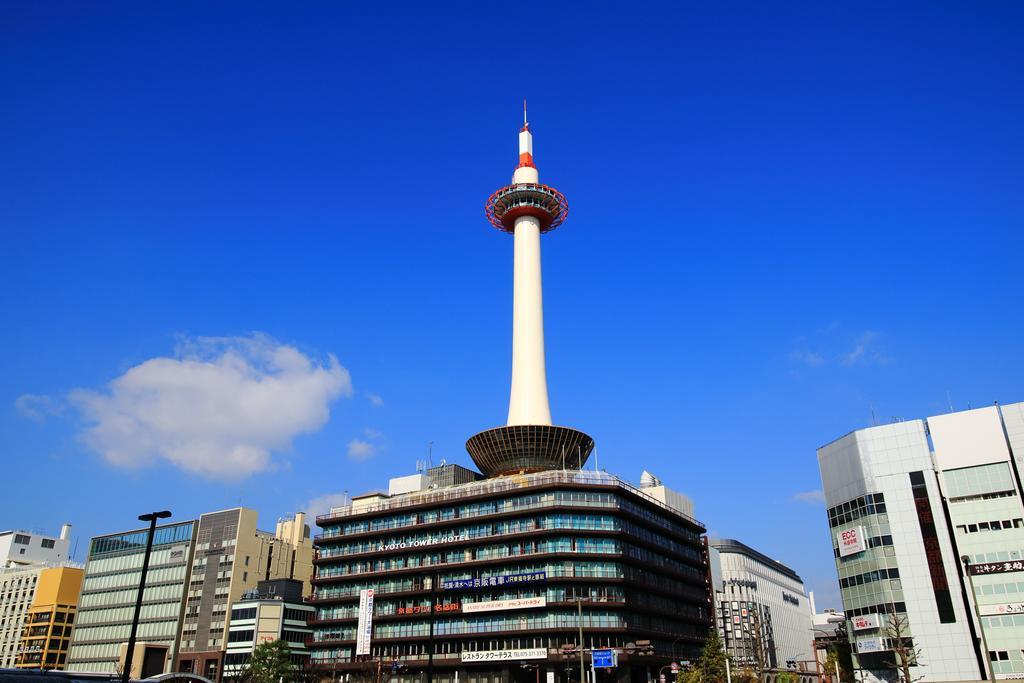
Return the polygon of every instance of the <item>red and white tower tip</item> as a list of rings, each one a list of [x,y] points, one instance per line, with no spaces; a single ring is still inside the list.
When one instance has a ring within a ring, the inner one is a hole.
[[[480,433],[467,441],[467,449],[483,472],[490,475],[582,466],[593,447],[593,440],[585,434],[569,428],[552,426],[546,379],[540,246],[540,235],[561,225],[568,214],[568,204],[564,195],[554,188],[541,184],[533,155],[533,138],[526,116],[526,104],[524,100],[524,122],[519,134],[519,163],[514,172],[511,184],[496,191],[487,200],[485,209],[488,220],[496,228],[514,235],[513,351],[511,387],[507,426]]]

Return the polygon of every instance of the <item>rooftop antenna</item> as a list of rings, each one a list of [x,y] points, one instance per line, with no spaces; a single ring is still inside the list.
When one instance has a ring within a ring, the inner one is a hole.
[[[527,114],[527,102],[526,98],[524,98],[523,105],[523,113],[524,127],[528,127]]]
[[[433,441],[428,442],[428,455],[427,462],[429,467],[433,467],[432,458],[432,451]]]
[[[871,415],[872,426],[877,426],[878,424],[873,403],[869,402],[870,409]]]
[[[947,388],[946,392],[947,402],[949,409],[950,414],[951,413],[955,411],[954,410],[949,390]]]

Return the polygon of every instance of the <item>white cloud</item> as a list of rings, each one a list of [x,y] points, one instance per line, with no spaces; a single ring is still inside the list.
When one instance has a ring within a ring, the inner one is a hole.
[[[381,407],[384,405],[384,401],[382,397],[377,394],[369,393],[367,396],[368,400],[372,406],[377,407]]]
[[[794,360],[810,367],[819,367],[825,364],[825,358],[818,353],[809,351],[795,351],[791,353],[791,358]]]
[[[802,348],[790,352],[790,361],[812,368],[839,365],[848,367],[873,365],[884,366],[891,364],[893,359],[879,349],[880,334],[871,330],[866,330],[852,339],[848,336],[841,334],[839,323],[834,323],[810,335],[802,335],[796,339]],[[811,345],[817,347],[817,350],[810,350]]]
[[[351,439],[347,445],[347,455],[350,460],[359,461],[365,460],[375,455],[377,451],[377,447],[368,441],[360,439]]]
[[[63,406],[61,402],[45,395],[23,394],[17,398],[14,402],[15,409],[22,415],[40,423],[45,421],[46,417],[60,415],[63,411]]]
[[[810,504],[816,505],[825,503],[825,495],[821,489],[804,492],[799,492],[793,495],[793,500]]]
[[[847,366],[854,365],[888,365],[892,360],[877,349],[878,333],[868,330],[863,333],[856,339],[853,347],[850,351],[840,354],[839,359],[840,363]]]
[[[347,492],[342,493],[328,493],[314,498],[306,503],[301,509],[315,519],[316,516],[329,512],[331,508],[347,506],[352,502]]]
[[[144,361],[110,382],[105,390],[75,389],[68,397],[91,426],[81,434],[86,444],[115,466],[135,468],[165,460],[182,470],[214,479],[237,480],[273,467],[271,453],[289,451],[293,437],[318,430],[329,420],[331,403],[340,396],[352,396],[350,373],[332,356],[318,363],[291,346],[282,344],[265,335],[255,334],[243,337],[185,339],[179,344],[175,358],[159,357]]]

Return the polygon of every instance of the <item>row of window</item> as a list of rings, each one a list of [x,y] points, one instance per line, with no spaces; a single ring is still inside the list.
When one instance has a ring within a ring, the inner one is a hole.
[[[881,514],[887,512],[883,493],[874,493],[862,496],[833,507],[827,510],[830,528],[834,528],[854,521],[866,515]]]
[[[699,553],[695,549],[628,521],[617,519],[609,515],[590,514],[551,514],[532,517],[498,521],[493,523],[459,526],[439,533],[447,535],[472,539],[494,537],[539,530],[576,529],[592,530],[621,531],[632,537],[654,544],[698,561]],[[319,553],[320,558],[340,557],[349,555],[377,551],[382,545],[388,547],[417,548],[438,538],[437,532],[356,541],[323,548]],[[480,549],[469,549],[469,552],[476,552]],[[464,551],[456,550],[452,554]]]
[[[982,532],[1006,530],[1024,527],[1024,519],[1020,518],[1015,518],[1011,520],[995,520],[984,522],[957,525],[956,528],[966,534],[970,534]]]
[[[316,567],[316,578],[353,575],[363,573],[389,571],[408,567],[433,566],[440,564],[457,564],[477,560],[514,557],[554,553],[621,554],[643,561],[649,566],[662,567],[698,579],[702,578],[701,572],[695,567],[631,544],[611,539],[570,538],[562,537],[550,539],[494,545],[449,552],[406,556],[396,556],[373,560],[366,560],[323,567]],[[699,561],[696,551],[692,551],[695,561]]]
[[[105,554],[132,552],[143,553],[147,544],[148,530],[139,531],[92,539],[89,555],[91,563],[94,557]],[[191,541],[194,524],[193,521],[156,528],[153,540],[153,547],[165,545]]]
[[[958,497],[952,497],[948,499],[948,502],[953,503],[972,502],[982,500],[987,500],[1017,496],[1016,491],[1011,490],[1009,491],[1002,491]]]
[[[82,584],[82,592],[88,592],[138,586],[141,575],[141,570],[99,575],[89,575]],[[173,582],[179,583],[184,580],[186,567],[181,565],[148,570],[146,579],[147,587],[154,584]]]
[[[999,595],[1020,593],[1024,593],[1024,582],[1008,582],[1010,583],[979,585],[975,585],[974,590],[976,595]]]
[[[93,577],[101,574],[122,572],[130,570],[141,570],[142,560],[142,553],[132,553],[134,554],[117,555],[106,557],[90,558],[88,566],[88,576]],[[149,570],[154,571],[163,566],[185,565],[186,553],[185,547],[171,548],[156,548],[151,552]]]
[[[89,608],[104,607],[118,605],[135,605],[137,589],[119,589],[93,593],[83,593],[79,600],[80,611]],[[148,602],[169,601],[181,601],[183,586],[179,582],[160,586],[147,585],[144,594],[144,601]]]
[[[875,570],[840,579],[841,588],[847,588],[877,581],[889,579],[898,579],[900,576],[898,568],[882,568],[884,569]]]
[[[475,502],[432,510],[381,517],[369,520],[349,521],[341,524],[325,526],[321,538],[330,538],[349,534],[396,529],[441,521],[478,517],[484,515],[518,511],[563,504],[624,509],[685,537],[695,542],[699,541],[699,534],[693,530],[672,521],[663,515],[655,514],[643,507],[608,492],[578,491],[552,491],[489,501]]]
[[[481,638],[473,640],[438,640],[433,643],[435,658],[452,659],[459,658],[462,652],[524,649],[529,648],[543,648],[556,653],[567,641],[563,635],[552,636],[511,636],[499,638]],[[425,641],[371,644],[371,658],[383,661],[421,660],[427,656],[428,647]],[[312,654],[313,661],[324,664],[340,661],[351,661],[352,647],[317,648]],[[588,637],[585,633],[584,642],[587,647],[603,647],[622,648],[634,637],[629,635],[601,634],[597,637]],[[678,655],[695,659],[700,655],[698,650],[695,654],[683,641],[660,640],[654,639],[652,643],[656,651],[666,653],[673,651]],[[471,670],[460,679],[469,683],[479,680],[478,675]],[[497,680],[489,683],[501,683],[499,674]],[[442,680],[435,674],[435,681]]]
[[[99,641],[116,640],[123,642],[129,638],[130,623],[119,624],[102,626],[77,626],[74,631],[74,641],[76,646],[82,643]],[[176,620],[139,623],[137,637],[142,638],[174,638],[176,627]]]
[[[490,616],[439,620],[434,623],[434,635],[463,635],[504,631],[532,631],[542,629],[561,629],[570,630],[579,628],[580,620],[576,612],[571,611],[564,613],[527,613],[511,616]],[[696,626],[643,615],[624,615],[618,612],[602,611],[583,611],[582,625],[584,629],[603,628],[617,628],[650,629],[687,635],[696,635],[698,630]],[[391,638],[424,637],[429,634],[430,623],[423,621],[376,624],[373,628],[373,638]],[[313,643],[355,639],[356,631],[354,627],[325,627],[314,630]]]
[[[497,576],[539,572],[545,572],[547,578],[611,578],[635,581],[647,586],[697,600],[703,600],[704,591],[678,580],[631,567],[626,567],[614,562],[578,561],[566,561],[555,564],[481,568],[475,571],[467,571],[441,575],[439,580],[488,578]],[[362,589],[373,588],[377,595],[404,591],[424,590],[423,577],[410,576],[405,578],[383,579],[371,582],[354,582],[341,585],[315,588],[314,600],[357,596]]]

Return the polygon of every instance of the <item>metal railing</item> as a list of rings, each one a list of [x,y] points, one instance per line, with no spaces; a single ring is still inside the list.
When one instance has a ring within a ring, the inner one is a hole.
[[[473,496],[512,492],[550,484],[574,484],[616,486],[629,492],[660,508],[696,524],[700,524],[697,520],[653,497],[638,488],[614,475],[597,471],[565,470],[550,470],[531,474],[505,476],[439,489],[433,489],[405,494],[390,498],[381,503],[357,506],[353,505],[332,508],[329,513],[317,516],[316,523],[332,519],[386,511],[400,510],[407,507],[458,500]]]

